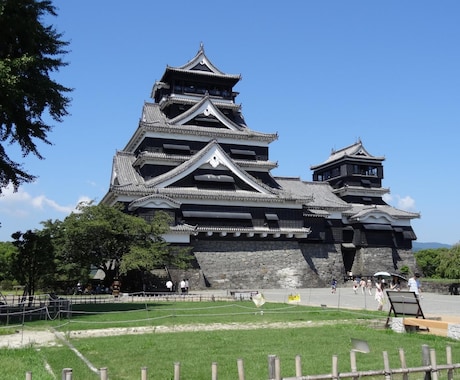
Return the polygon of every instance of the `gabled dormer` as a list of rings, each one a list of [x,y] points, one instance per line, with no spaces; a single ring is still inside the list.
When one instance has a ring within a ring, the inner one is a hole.
[[[233,101],[238,94],[233,91],[233,87],[241,79],[241,75],[227,74],[218,69],[208,58],[205,54],[203,44],[201,44],[200,48],[194,58],[182,66],[176,67],[172,67],[168,65],[160,81],[156,82],[152,90],[152,97],[158,104],[163,97],[175,94],[179,95],[202,96],[206,93],[212,96],[223,99]]]
[[[168,120],[170,124],[183,125],[192,125],[197,126],[229,129],[235,131],[241,131],[247,128],[244,124],[238,124],[233,121],[216,107],[209,96],[205,96],[200,102],[186,111],[172,119]]]
[[[367,152],[360,140],[354,144],[337,151],[333,151],[328,159],[321,164],[310,167],[313,172],[313,181],[327,182],[335,189],[345,186],[355,186],[371,188],[381,187],[383,176],[383,167],[382,163],[386,158],[373,156]]]
[[[154,178],[147,180],[145,184],[147,188],[154,188],[158,189],[170,187],[188,187],[198,189],[220,188],[220,190],[229,190],[253,192],[269,195],[274,195],[278,192],[273,188],[266,185],[237,165],[214,139],[206,145],[203,149],[186,161],[167,172]]]
[[[310,167],[313,172],[313,181],[324,182],[328,182],[333,188],[336,194],[348,202],[370,204],[381,203],[381,196],[389,191],[386,189],[382,189],[383,169],[382,162],[386,159],[383,157],[377,157],[370,154],[364,147],[360,139],[357,142],[345,148],[332,152],[329,158],[321,164]]]

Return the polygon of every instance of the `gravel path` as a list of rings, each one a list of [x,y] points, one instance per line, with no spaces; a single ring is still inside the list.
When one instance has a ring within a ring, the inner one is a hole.
[[[123,328],[92,329],[90,330],[78,330],[67,333],[39,330],[30,330],[26,329],[17,331],[13,334],[0,336],[0,348],[20,348],[29,346],[38,347],[45,346],[62,345],[62,340],[84,338],[142,334],[151,333],[164,333],[185,332],[204,331],[227,330],[249,330],[267,328],[298,328],[320,326],[337,323],[335,321],[305,321],[301,322],[265,323],[248,323],[242,324],[238,323],[224,324],[220,323],[210,324],[195,324],[171,326],[154,326]],[[341,321],[341,323],[356,323],[356,321]]]

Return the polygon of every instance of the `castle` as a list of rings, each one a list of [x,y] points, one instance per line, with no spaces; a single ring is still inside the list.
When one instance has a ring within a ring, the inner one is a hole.
[[[326,161],[312,167],[313,181],[306,181],[299,178],[273,176],[270,171],[278,166],[269,157],[269,144],[278,138],[277,134],[260,133],[246,125],[234,88],[242,76],[223,73],[209,60],[202,45],[195,57],[183,66],[175,67],[167,66],[161,79],[154,84],[151,96],[153,102],[145,102],[137,129],[123,150],[117,152],[114,158],[109,190],[101,202],[108,205],[123,204],[126,212],[150,220],[158,209],[170,215],[174,222],[165,238],[171,245],[190,247],[196,265],[186,273],[168,268],[175,280],[187,275],[193,288],[237,289],[242,288],[295,288],[328,286],[332,278],[343,279],[351,273],[369,275],[380,270],[396,272],[403,266],[414,268],[415,262],[412,251],[412,242],[416,238],[410,222],[420,214],[398,210],[384,202],[383,195],[390,191],[382,187],[384,157],[375,157],[368,152],[360,141],[340,150],[334,151]]]

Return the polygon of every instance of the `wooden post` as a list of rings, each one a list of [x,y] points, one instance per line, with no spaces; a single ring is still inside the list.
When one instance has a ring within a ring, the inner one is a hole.
[[[332,358],[332,379],[338,379],[338,357],[337,355],[333,355]]]
[[[399,350],[399,354],[401,366],[401,368],[405,370],[407,369],[407,365],[405,357],[405,353],[403,349],[401,347]],[[404,372],[406,373],[403,373],[402,380],[409,380],[408,376],[408,372]]]
[[[147,380],[147,367],[142,367],[141,370],[141,380]]]
[[[446,364],[448,365],[452,365],[452,355],[451,346],[447,346],[446,349]],[[453,369],[451,368],[450,367],[447,371],[447,379],[449,380],[453,380]]]
[[[243,359],[238,359],[237,361],[238,375],[238,379],[241,380],[245,380],[244,368],[244,364]]]
[[[212,380],[218,380],[217,369],[217,364],[218,363],[214,362],[212,364]]]
[[[425,344],[423,345],[422,346],[422,366],[430,366],[430,361],[429,346]],[[430,369],[425,372],[424,380],[432,380],[431,373]]]
[[[356,352],[357,351],[352,350],[350,352],[350,361],[351,371],[352,373],[356,373],[357,371]],[[359,377],[357,376],[353,376],[353,380],[358,380]]]
[[[276,375],[275,370],[275,361],[276,355],[269,355],[268,358],[268,379],[270,380],[274,380]]]
[[[101,368],[100,369],[100,380],[108,380],[107,372],[107,368],[105,367]]]
[[[275,379],[277,380],[281,380],[281,373],[280,364],[280,360],[278,356],[276,356],[275,359]]]
[[[180,380],[180,362],[176,362],[175,364],[174,362],[174,380]]]
[[[296,377],[302,377],[302,372],[301,357],[300,355],[296,355],[295,360],[295,365]]]
[[[438,373],[437,366],[436,353],[434,349],[430,349],[430,356],[432,371],[432,376],[433,380],[438,380]]]
[[[31,371],[27,371],[26,374],[26,380],[32,380],[32,373]]]
[[[389,362],[388,353],[387,351],[383,351],[384,368],[385,376],[385,380],[391,380],[391,371]]]
[[[62,380],[66,380],[71,379],[72,371],[72,369],[70,368],[65,368],[62,370],[62,374],[61,378]],[[69,372],[70,374],[70,379],[68,376]]]

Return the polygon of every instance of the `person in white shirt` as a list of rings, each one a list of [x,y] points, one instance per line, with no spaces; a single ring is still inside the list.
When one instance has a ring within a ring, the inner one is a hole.
[[[413,277],[411,277],[408,281],[408,285],[409,291],[415,292],[416,296],[419,297],[421,291],[420,282],[419,277],[420,279],[420,275],[419,273],[415,273]]]

